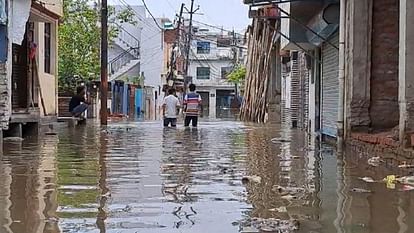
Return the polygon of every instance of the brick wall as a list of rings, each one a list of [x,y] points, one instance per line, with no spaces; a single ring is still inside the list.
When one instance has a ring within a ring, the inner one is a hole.
[[[6,64],[4,63],[0,63],[0,129],[4,130],[8,128],[9,118],[10,118],[9,101],[9,90],[7,76],[6,68]]]
[[[372,66],[371,89],[371,106],[370,111],[372,126],[375,129],[388,129],[398,125],[399,119],[398,90],[399,40],[399,0],[373,0],[373,18],[372,22],[373,26],[372,37]]]

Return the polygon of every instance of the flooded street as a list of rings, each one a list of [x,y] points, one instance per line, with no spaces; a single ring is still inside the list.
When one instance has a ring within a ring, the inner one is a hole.
[[[107,129],[102,129],[91,122],[85,126],[69,129],[64,124],[55,129],[58,134],[29,139],[22,142],[7,142],[0,163],[0,233],[82,232],[147,233],[217,233],[258,232],[258,226],[264,232],[284,232],[263,224],[253,224],[264,219],[290,220],[303,233],[409,233],[414,231],[414,197],[411,191],[401,191],[399,186],[389,190],[384,183],[366,183],[360,177],[372,177],[377,180],[391,174],[386,170],[368,166],[366,160],[354,155],[337,156],[333,147],[307,143],[302,133],[277,127],[247,125],[237,122],[202,122],[198,129],[163,129],[158,122],[137,122],[111,123]]]

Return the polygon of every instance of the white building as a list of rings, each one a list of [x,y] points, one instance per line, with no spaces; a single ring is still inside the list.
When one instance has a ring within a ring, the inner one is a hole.
[[[192,81],[197,87],[197,92],[200,93],[203,100],[204,111],[204,115],[212,118],[225,116],[223,114],[229,113],[231,101],[235,93],[235,85],[227,81],[227,75],[233,70],[234,66],[238,59],[237,53],[241,58],[241,54],[237,52],[239,49],[231,45],[236,41],[230,33],[225,34],[223,33],[211,32],[207,30],[195,28],[195,35],[192,40],[190,54],[190,61],[188,73],[191,78],[192,76]]]
[[[162,28],[167,19],[156,19],[157,24],[152,17],[147,16],[146,10],[144,6],[130,6],[129,8],[134,15],[133,19],[137,24],[124,23],[116,25],[119,33],[116,39],[111,44],[109,51],[109,80],[118,80],[131,81],[138,77],[142,77],[145,88],[145,105],[144,109],[147,119],[154,119],[159,116],[161,100],[163,100],[161,75],[163,71],[163,32]],[[115,6],[116,11],[120,11],[128,9],[126,5]]]

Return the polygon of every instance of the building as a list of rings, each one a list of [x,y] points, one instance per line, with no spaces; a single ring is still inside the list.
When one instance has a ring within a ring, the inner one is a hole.
[[[310,57],[309,62],[299,62],[296,71],[305,70],[308,76],[308,127],[311,134],[319,134],[326,138],[337,138],[339,143],[344,139],[351,141],[361,141],[371,144],[395,147],[414,145],[414,121],[413,116],[414,110],[411,106],[414,94],[410,79],[414,71],[411,67],[414,57],[412,41],[414,37],[414,29],[409,26],[412,19],[414,3],[406,0],[321,0],[319,1],[292,1],[277,5],[280,15],[289,17],[281,17],[281,25],[280,30],[283,35],[280,40],[281,52],[289,51],[291,61],[303,55]],[[254,4],[268,4],[268,1],[255,0]],[[245,0],[251,5],[254,2]]]
[[[243,55],[239,50],[237,46],[243,42],[241,36],[234,33],[215,32],[205,29],[196,27],[190,49],[188,75],[193,83],[197,85],[197,91],[203,99],[204,115],[212,118],[228,116],[230,112],[231,102],[235,95],[235,85],[227,81],[227,75],[231,73],[235,65]],[[240,48],[241,52],[244,51]]]
[[[0,115],[1,128],[7,135],[20,136],[30,131],[37,132],[40,126],[55,120],[57,116],[57,93],[58,55],[57,51],[58,45],[58,22],[63,13],[62,0],[27,1],[23,0],[9,0],[3,2],[1,11],[0,42],[1,49],[0,56],[0,69],[1,77],[0,88],[1,92]]]

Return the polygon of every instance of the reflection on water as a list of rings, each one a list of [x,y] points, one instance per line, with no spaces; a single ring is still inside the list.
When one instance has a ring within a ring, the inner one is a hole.
[[[0,160],[0,233],[115,232],[134,232],[153,233],[174,232],[195,233],[214,232],[221,233],[242,232],[245,222],[252,218],[269,219],[300,220],[300,232],[327,233],[337,232],[352,233],[404,233],[414,232],[414,210],[413,193],[387,189],[383,183],[366,183],[358,178],[368,176],[379,180],[391,173],[386,170],[368,167],[364,158],[349,152],[344,155],[336,155],[333,148],[310,141],[300,133],[286,128],[245,125],[235,122],[205,122],[197,129],[163,129],[159,123],[114,123],[103,130],[91,124],[76,129],[58,128],[59,135],[26,140],[22,143],[7,144]],[[260,182],[250,182],[243,186],[241,181],[243,176],[261,176]],[[372,193],[351,192],[353,188],[369,189]]]

